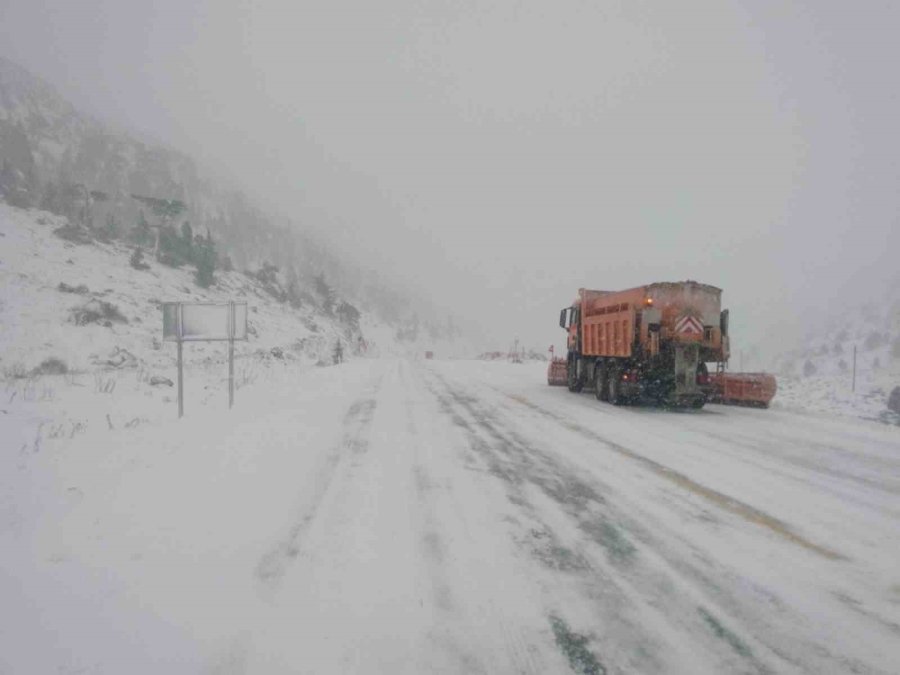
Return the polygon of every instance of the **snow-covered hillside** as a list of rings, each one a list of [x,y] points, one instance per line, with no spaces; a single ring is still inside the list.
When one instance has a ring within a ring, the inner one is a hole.
[[[175,393],[176,369],[176,345],[162,341],[162,301],[246,301],[248,305],[249,341],[235,343],[237,401],[243,388],[278,371],[302,372],[316,365],[331,364],[335,345],[340,342],[347,359],[391,355],[420,356],[427,347],[445,356],[454,348],[449,341],[397,341],[396,330],[362,309],[359,317],[327,313],[311,296],[308,303],[296,307],[284,301],[277,280],[265,283],[256,276],[240,272],[216,272],[216,282],[206,290],[195,285],[193,270],[170,268],[145,257],[145,271],[130,266],[131,248],[117,242],[77,244],[53,234],[68,221],[47,212],[14,208],[0,202],[0,374],[5,390],[4,413],[12,431],[3,437],[17,448],[32,444],[50,429],[59,434],[89,428],[116,428],[126,424],[161,423],[176,416]],[[185,346],[185,406],[190,413],[207,406],[220,407],[226,399],[227,353],[223,343],[195,343]]]
[[[900,417],[887,411],[886,404],[891,391],[900,384],[900,293],[894,288],[889,288],[881,302],[872,301],[841,307],[825,321],[813,325],[801,346],[787,351],[773,361],[773,370],[778,376],[778,394],[773,405],[796,410],[806,410],[833,415],[856,417],[899,424]],[[856,369],[855,390],[853,378],[854,347],[856,351]]]
[[[47,359],[62,359],[70,369],[82,371],[122,366],[122,357],[131,365],[157,370],[172,366],[172,346],[161,343],[161,301],[247,301],[250,307],[249,322],[250,341],[236,347],[239,357],[263,353],[281,353],[285,359],[326,360],[336,342],[340,340],[351,354],[365,331],[325,315],[315,306],[293,308],[276,299],[257,278],[238,272],[216,272],[216,283],[206,290],[195,285],[192,270],[171,268],[145,258],[146,270],[137,270],[129,264],[133,249],[116,242],[77,244],[55,235],[54,231],[66,224],[66,219],[44,212],[22,210],[0,203],[1,278],[3,289],[0,328],[1,365],[7,374],[29,373]],[[223,348],[215,343],[196,343],[186,350],[187,362],[221,359]]]

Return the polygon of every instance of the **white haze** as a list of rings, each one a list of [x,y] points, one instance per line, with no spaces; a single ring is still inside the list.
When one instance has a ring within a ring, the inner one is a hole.
[[[896,278],[900,205],[900,100],[894,74],[900,59],[900,5],[888,2],[661,2],[497,1],[486,3],[336,0],[174,1],[82,0],[78,1],[0,0],[0,51],[50,81],[76,104],[99,117],[160,139],[229,172],[275,212],[325,233],[347,254],[432,297],[437,305],[480,324],[495,348],[505,348],[516,337],[534,348],[562,342],[555,317],[580,286],[616,289],[652,281],[693,278],[720,286],[732,311],[738,348],[758,344],[770,352],[804,329],[818,309],[852,301],[856,292],[876,300]]]

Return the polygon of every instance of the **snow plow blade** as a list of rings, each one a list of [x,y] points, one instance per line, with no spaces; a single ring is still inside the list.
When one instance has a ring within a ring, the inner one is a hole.
[[[553,386],[563,386],[567,385],[567,363],[566,359],[560,358],[552,358],[548,368],[548,385]]]
[[[767,408],[777,391],[777,382],[773,375],[765,373],[718,373],[710,377],[712,387],[710,402],[731,405],[741,405]]]

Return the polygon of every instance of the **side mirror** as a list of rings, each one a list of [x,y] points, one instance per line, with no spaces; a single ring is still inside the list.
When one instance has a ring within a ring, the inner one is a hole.
[[[566,308],[561,310],[560,315],[559,324],[561,328],[568,328],[568,313],[570,309]]]
[[[720,318],[720,328],[722,336],[728,336],[729,316],[729,311],[730,310],[726,309],[721,311]]]

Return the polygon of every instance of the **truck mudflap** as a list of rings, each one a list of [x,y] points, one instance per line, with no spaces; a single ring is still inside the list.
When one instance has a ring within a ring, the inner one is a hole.
[[[773,375],[766,373],[717,373],[710,376],[711,388],[710,401],[730,405],[743,405],[767,408],[777,392],[777,381]]]
[[[549,364],[547,373],[548,385],[553,386],[565,386],[568,384],[567,379],[567,360],[564,358],[552,358]]]
[[[700,345],[696,343],[681,343],[675,345],[675,385],[673,396],[676,402],[692,402],[706,398],[706,393],[700,386],[697,381],[700,351]]]

